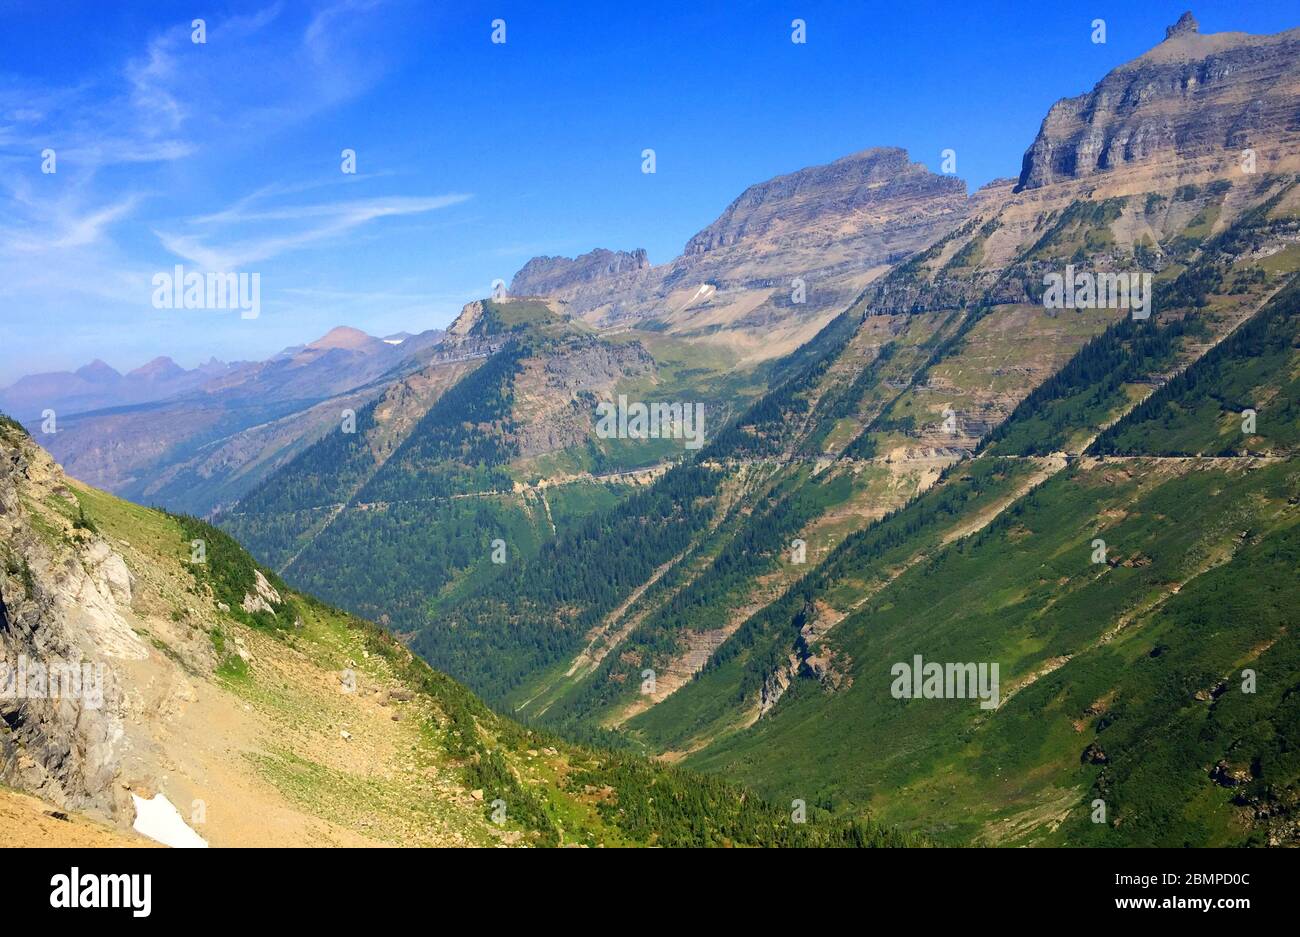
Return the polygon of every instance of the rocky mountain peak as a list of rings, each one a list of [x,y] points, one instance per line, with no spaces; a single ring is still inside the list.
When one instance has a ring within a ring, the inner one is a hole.
[[[176,377],[184,373],[184,369],[179,366],[174,360],[166,356],[160,356],[130,372],[129,376],[149,380],[164,380]]]
[[[78,369],[75,374],[82,379],[92,383],[110,383],[118,381],[121,377],[120,373],[102,360],[97,358],[89,364]]]
[[[787,240],[804,244],[812,231],[849,218],[859,218],[873,211],[889,211],[893,204],[921,195],[950,194],[965,198],[965,184],[957,177],[932,174],[922,164],[911,162],[906,150],[895,147],[875,147],[820,165],[781,175],[747,188],[714,223],[690,238],[683,255],[690,258],[745,241]]]
[[[1189,11],[1183,13],[1176,23],[1166,28],[1165,40],[1186,34],[1199,32],[1199,24],[1191,12]]]
[[[322,350],[335,349],[360,350],[374,344],[377,340],[363,331],[348,326],[339,326],[331,330],[322,337],[306,346],[311,349]]]
[[[1017,190],[1033,189],[1063,180],[1080,178],[1136,164],[1149,164],[1153,172],[1171,171],[1176,163],[1226,164],[1245,147],[1293,153],[1300,119],[1300,29],[1266,36],[1237,33],[1202,34],[1193,15],[1186,13],[1166,31],[1166,39],[1145,54],[1111,71],[1088,93],[1056,102],[1050,109],[1035,140],[1025,155]]]
[[[549,256],[534,257],[513,276],[509,292],[516,296],[568,296],[579,288],[607,282],[650,267],[647,252],[639,248],[632,251],[612,251],[601,247],[573,258]]]
[[[196,370],[208,374],[220,374],[228,370],[231,366],[213,356],[206,362],[199,365]]]
[[[643,252],[594,251],[576,258],[535,257],[515,277],[510,290],[516,296],[545,296],[564,301],[567,314],[601,326],[640,319],[660,318],[660,327],[682,335],[706,329],[712,341],[732,342],[757,359],[782,354],[808,338],[860,293],[864,285],[890,265],[933,242],[960,224],[969,210],[965,182],[953,175],[933,173],[899,147],[875,147],[823,164],[798,169],[745,188],[712,223],[691,237],[679,257],[653,268]],[[805,292],[799,301],[789,300],[796,281]]]

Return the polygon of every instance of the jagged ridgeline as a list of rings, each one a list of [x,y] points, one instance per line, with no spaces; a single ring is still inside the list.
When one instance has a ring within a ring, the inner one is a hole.
[[[0,699],[0,778],[8,786],[33,792],[60,810],[86,814],[68,827],[69,841],[126,844],[141,801],[165,797],[192,829],[215,845],[440,845],[895,846],[923,844],[917,836],[894,833],[869,820],[832,816],[817,804],[774,806],[726,780],[567,743],[494,714],[463,686],[427,665],[381,628],[290,589],[223,532],[198,519],[140,508],[69,479],[14,421],[0,417],[0,640],[5,661],[49,661],[53,655],[103,667],[102,697]],[[10,818],[27,802],[1,791]]]

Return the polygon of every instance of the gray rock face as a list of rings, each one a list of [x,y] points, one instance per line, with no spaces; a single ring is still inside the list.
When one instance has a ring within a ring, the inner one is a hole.
[[[588,253],[572,258],[545,256],[533,258],[511,278],[510,293],[514,296],[561,296],[575,289],[616,280],[625,275],[647,269],[650,265],[646,251],[640,248],[630,252],[598,248]]]
[[[114,552],[104,541],[95,541],[86,549],[83,561],[87,567],[95,571],[107,586],[113,598],[117,603],[129,606],[132,598],[133,578],[122,557]]]
[[[591,437],[595,397],[608,396],[619,381],[653,374],[655,367],[653,359],[640,343],[614,345],[592,339],[571,342],[561,353],[547,355],[528,364],[516,392],[534,402],[534,406],[521,408],[514,438],[520,456],[525,458],[582,445]]]
[[[1166,28],[1165,40],[1188,33],[1195,33],[1199,32],[1199,24],[1191,12],[1188,11],[1183,13],[1179,20],[1173,25]]]
[[[265,577],[260,570],[255,570],[255,577],[256,591],[245,595],[242,602],[242,608],[246,613],[253,614],[260,612],[274,613],[276,606],[282,605],[282,598]]]
[[[750,187],[712,224],[691,238],[683,253],[684,258],[697,258],[743,242],[765,242],[776,248],[797,248],[813,243],[829,244],[836,240],[831,228],[857,216],[864,222],[872,211],[906,223],[924,220],[923,203],[932,198],[956,197],[965,200],[965,184],[957,177],[936,175],[911,162],[906,151],[898,148],[875,148],[845,157],[830,164],[803,169]],[[890,232],[895,238],[901,233],[895,228]]]
[[[118,613],[118,601],[129,604],[132,579],[121,558],[103,541],[93,537],[71,547],[51,543],[29,522],[18,491],[29,497],[58,495],[63,483],[56,465],[32,445],[12,445],[0,434],[0,783],[32,792],[57,804],[112,816],[125,809],[125,796],[114,784],[121,755],[123,696],[115,673],[114,660],[141,656],[143,648]]]
[[[1293,144],[1300,121],[1300,29],[1265,37],[1236,33],[1203,35],[1189,12],[1166,31],[1166,39],[1145,55],[1112,71],[1087,94],[1061,100],[1051,108],[1024,159],[1017,191],[1037,188],[1059,180],[1083,177],[1133,163],[1196,159],[1208,155],[1227,156],[1246,147]]]
[[[546,384],[549,389],[572,392],[605,389],[618,381],[652,373],[655,365],[652,356],[638,343],[615,345],[592,340],[574,348],[567,354],[548,357],[545,362]]]

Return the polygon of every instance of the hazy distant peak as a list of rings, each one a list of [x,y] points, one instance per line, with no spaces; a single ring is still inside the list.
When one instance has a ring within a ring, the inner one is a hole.
[[[153,380],[163,380],[181,375],[186,372],[174,360],[166,356],[159,356],[142,366],[130,372],[128,376]]]
[[[108,383],[118,381],[122,376],[118,371],[100,359],[95,360],[79,369],[74,373],[79,377],[91,383]]]
[[[318,350],[333,349],[359,350],[375,344],[378,340],[361,330],[345,326],[340,326],[331,330],[320,338],[305,347]]]

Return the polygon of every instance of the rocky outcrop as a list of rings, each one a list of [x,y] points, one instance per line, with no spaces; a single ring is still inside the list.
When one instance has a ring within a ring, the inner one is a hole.
[[[1087,746],[1080,756],[1080,763],[1091,765],[1104,765],[1108,763],[1109,759],[1105,751],[1098,743],[1094,741]]]
[[[643,376],[654,372],[655,363],[653,358],[640,343],[617,344],[607,343],[592,339],[576,342],[566,354],[547,356],[543,362],[547,389],[572,392],[606,390],[621,380]]]
[[[827,605],[806,605],[795,620],[798,630],[787,659],[767,673],[759,690],[757,715],[760,719],[771,711],[796,679],[816,680],[825,692],[834,692],[853,683],[848,674],[850,662],[846,655],[829,647],[821,638],[844,617]]]
[[[564,297],[586,287],[604,284],[649,268],[650,264],[646,251],[640,248],[630,252],[599,248],[574,258],[546,256],[532,258],[512,279],[509,292],[514,296],[533,296]]]
[[[1165,38],[1166,40],[1190,33],[1195,33],[1199,32],[1199,24],[1193,15],[1190,11],[1185,11],[1176,23],[1166,28]]]
[[[246,593],[241,604],[244,611],[249,614],[255,614],[259,612],[275,613],[277,607],[283,605],[283,599],[266,578],[260,570],[255,570],[255,587],[252,592]]]
[[[591,438],[596,400],[609,398],[619,382],[655,374],[655,361],[640,343],[612,344],[586,336],[566,341],[557,348],[537,357],[526,360],[516,380],[515,391],[516,402],[514,443],[521,458],[528,458],[551,452],[583,445]]]
[[[1222,787],[1236,787],[1248,784],[1252,779],[1252,775],[1248,767],[1235,766],[1226,760],[1219,760],[1210,771],[1210,778]]]
[[[1263,37],[1239,33],[1201,34],[1195,18],[1187,12],[1166,31],[1166,39],[1143,56],[1112,71],[1087,94],[1061,100],[1050,109],[1031,148],[1025,153],[1018,190],[1035,189],[1063,179],[1081,178],[1131,164],[1163,159],[1192,160],[1207,156],[1236,159],[1244,148],[1281,149],[1293,147],[1300,132],[1300,29]]]
[[[77,503],[52,460],[15,430],[0,426],[0,783],[27,790],[59,805],[112,816],[129,807],[128,795],[115,782],[122,752],[124,699],[118,665],[145,657],[148,651],[123,617],[132,600],[133,579],[121,556],[103,539],[70,521],[60,529],[33,522],[26,505],[33,500],[66,504],[71,515]]]

